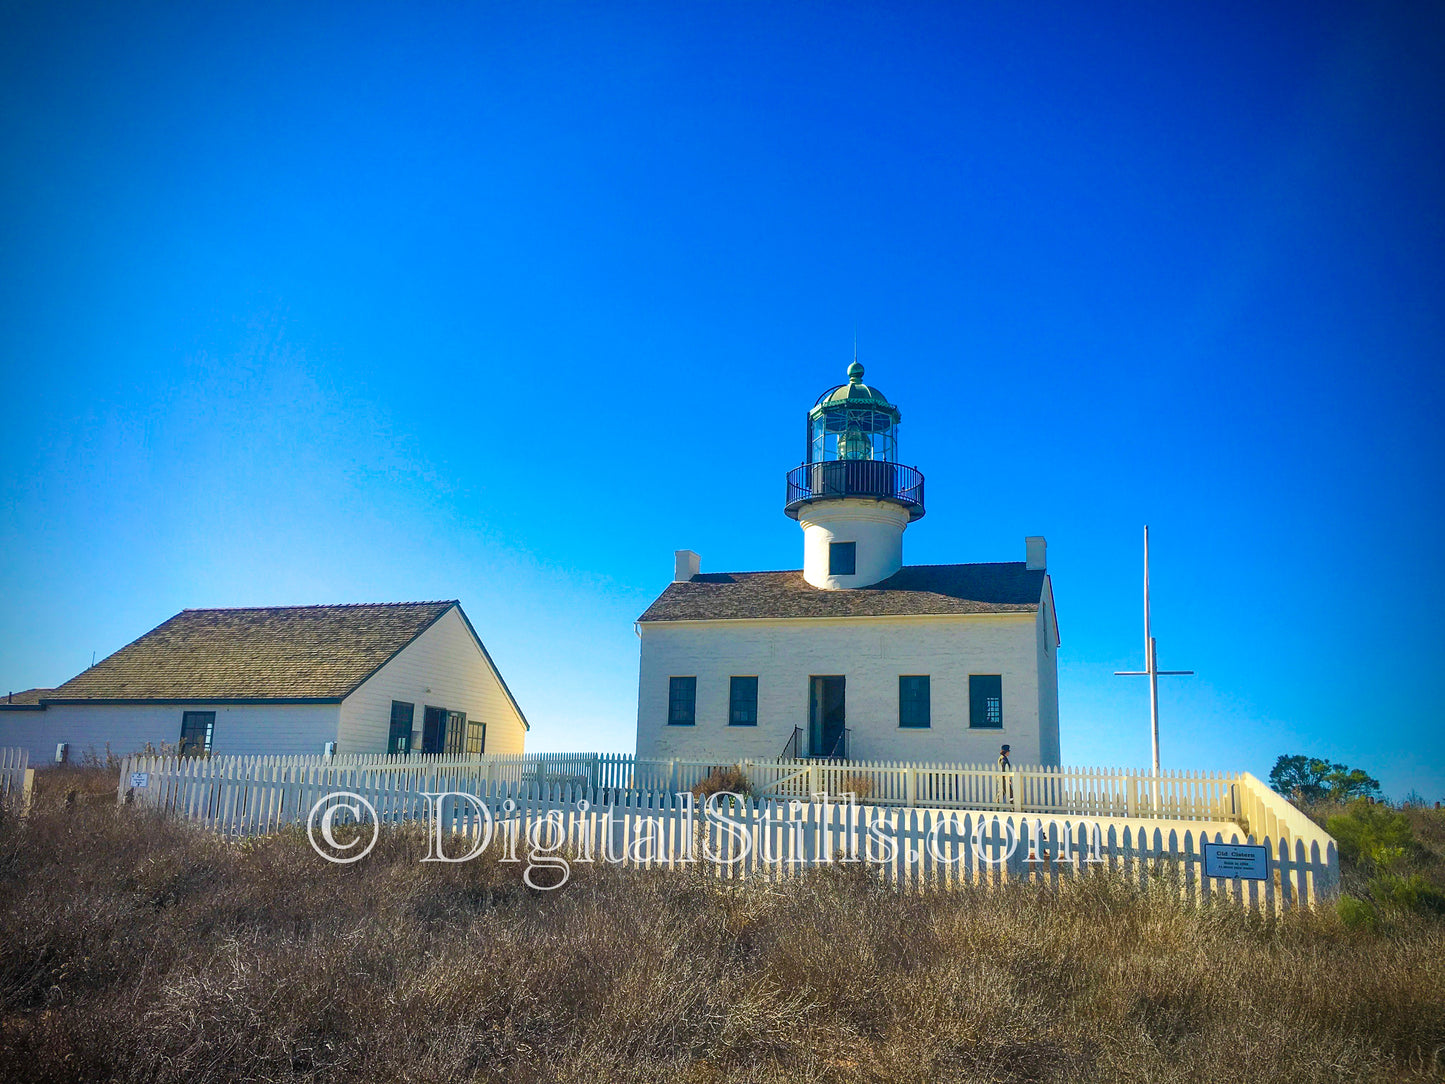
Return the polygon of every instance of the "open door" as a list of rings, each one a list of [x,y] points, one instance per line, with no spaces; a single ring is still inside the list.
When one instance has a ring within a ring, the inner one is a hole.
[[[421,752],[425,754],[439,754],[443,752],[447,728],[447,713],[444,708],[427,706],[424,709],[422,747]]]
[[[843,756],[845,752],[842,747],[845,724],[845,676],[812,676],[810,683],[809,755],[815,757]]]

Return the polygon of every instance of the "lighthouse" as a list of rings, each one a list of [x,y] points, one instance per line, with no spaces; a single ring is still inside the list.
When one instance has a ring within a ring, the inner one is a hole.
[[[690,548],[673,551],[673,578],[634,625],[639,641],[637,756],[724,764],[745,759],[989,763],[1006,743],[1015,764],[1059,764],[1057,673],[1058,628],[1044,538],[1026,535],[1015,560],[923,565],[903,563],[903,533],[925,513],[923,474],[899,458],[900,410],[866,376],[855,356],[844,383],[827,388],[808,408],[802,461],[787,472],[784,510],[803,530],[803,567],[767,571],[704,570],[702,557]]]
[[[898,429],[902,414],[879,389],[864,383],[865,367],[855,359],[847,371],[847,382],[823,391],[808,412],[804,463],[788,472],[785,513],[801,525],[804,535],[804,579],[815,588],[841,590],[871,586],[897,573],[903,567],[902,540],[908,524],[924,515],[924,477],[918,469],[898,462]]]

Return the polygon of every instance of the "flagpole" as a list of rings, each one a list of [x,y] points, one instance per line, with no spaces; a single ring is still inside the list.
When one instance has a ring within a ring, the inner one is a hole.
[[[1149,568],[1149,527],[1144,525],[1144,612],[1146,665],[1150,686],[1151,731],[1153,771],[1156,777],[1160,771],[1160,759],[1158,713],[1158,680],[1157,653],[1151,627],[1150,581]]]
[[[1152,634],[1149,555],[1149,530],[1147,524],[1144,528],[1144,614],[1145,636],[1145,669],[1141,671],[1116,671],[1116,676],[1148,676],[1149,682],[1152,765],[1151,801],[1150,808],[1156,811],[1159,807],[1159,783],[1161,768],[1159,741],[1158,681],[1159,676],[1191,675],[1193,671],[1180,670],[1172,671],[1163,671],[1158,668],[1157,644]]]

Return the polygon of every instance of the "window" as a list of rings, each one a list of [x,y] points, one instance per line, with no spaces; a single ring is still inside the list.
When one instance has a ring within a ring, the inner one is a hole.
[[[830,542],[829,547],[829,575],[837,576],[856,575],[856,542]]]
[[[930,677],[926,675],[920,676],[899,676],[899,726],[906,728],[929,728],[931,724],[930,695]]]
[[[758,677],[754,676],[734,676],[730,678],[729,725],[738,726],[757,726]]]
[[[1003,728],[1001,679],[1001,675],[970,675],[969,680],[970,710],[970,728]]]
[[[458,756],[464,752],[467,738],[467,725],[465,713],[456,711],[446,711],[444,753]]]
[[[466,750],[467,755],[483,755],[485,750],[486,723],[473,720],[468,720],[466,725],[467,729]]]
[[[183,717],[178,753],[183,756],[203,756],[211,753],[216,712],[212,711],[185,711]]]
[[[405,754],[409,752],[414,718],[414,704],[405,702],[391,701],[390,725],[387,752],[394,754]]]
[[[669,702],[668,725],[695,725],[696,676],[669,677]]]

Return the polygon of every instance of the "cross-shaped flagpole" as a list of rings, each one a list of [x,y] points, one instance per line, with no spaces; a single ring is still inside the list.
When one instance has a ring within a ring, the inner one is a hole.
[[[1152,741],[1153,773],[1157,777],[1160,771],[1158,705],[1158,676],[1169,676],[1192,675],[1194,671],[1162,671],[1158,669],[1156,643],[1151,633],[1148,525],[1144,529],[1144,617],[1146,649],[1146,669],[1142,671],[1115,672],[1117,676],[1148,676],[1150,684],[1151,725]]]

